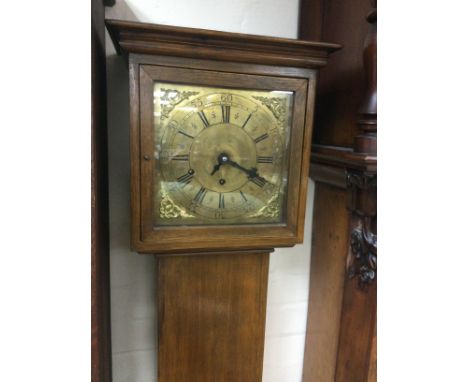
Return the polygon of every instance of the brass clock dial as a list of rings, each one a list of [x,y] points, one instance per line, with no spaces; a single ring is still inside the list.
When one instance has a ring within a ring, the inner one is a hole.
[[[277,223],[282,222],[285,207],[284,196],[287,184],[288,146],[290,128],[292,96],[290,92],[251,91],[160,83],[154,83],[154,108],[155,112],[154,131],[155,160],[154,183],[154,225],[175,225]]]

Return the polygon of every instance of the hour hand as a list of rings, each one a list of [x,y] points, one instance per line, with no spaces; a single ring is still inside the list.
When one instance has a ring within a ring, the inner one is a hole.
[[[218,162],[214,167],[212,173],[211,171],[211,175],[213,175],[220,169],[221,165],[226,164],[227,164],[230,162],[228,154],[222,153],[217,157]]]
[[[219,163],[215,165],[213,169],[213,170],[210,175],[214,175],[220,168],[222,164],[223,163]]]

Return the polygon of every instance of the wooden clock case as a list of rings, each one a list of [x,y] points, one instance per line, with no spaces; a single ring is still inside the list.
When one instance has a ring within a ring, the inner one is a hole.
[[[252,249],[290,246],[302,242],[308,177],[317,68],[325,65],[328,54],[337,49],[337,45],[266,37],[253,36],[203,30],[108,20],[107,25],[117,49],[128,57],[130,77],[130,108],[132,239],[132,248],[141,253],[166,253],[223,249]],[[208,86],[238,87],[252,89],[293,91],[295,95],[289,154],[289,175],[286,204],[287,212],[283,224],[212,226],[154,227],[152,220],[152,192],[151,185],[153,161],[144,159],[153,157],[152,129],[153,125],[153,82],[158,80]]]
[[[132,248],[139,252],[156,255],[156,269],[158,345],[158,382],[183,382],[229,381],[260,382],[262,378],[269,254],[276,247],[292,246],[303,241],[304,220],[311,145],[315,89],[318,69],[326,65],[329,53],[339,49],[338,45],[305,41],[111,20],[105,22],[119,54],[124,54],[128,62],[130,79],[131,190],[132,220]],[[177,227],[154,229],[150,212],[151,194],[148,185],[152,163],[144,157],[153,155],[152,141],[147,135],[153,126],[151,93],[153,81],[161,79],[212,86],[221,86],[271,90],[283,89],[296,92],[291,136],[289,177],[287,195],[287,212],[284,224],[268,225]]]

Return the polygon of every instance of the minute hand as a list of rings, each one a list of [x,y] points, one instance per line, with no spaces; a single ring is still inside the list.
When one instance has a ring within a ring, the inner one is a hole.
[[[266,179],[258,175],[258,170],[255,168],[247,169],[244,167],[233,161],[229,160],[226,163],[244,172],[248,175],[249,179],[252,179],[257,178],[262,180],[266,182]]]

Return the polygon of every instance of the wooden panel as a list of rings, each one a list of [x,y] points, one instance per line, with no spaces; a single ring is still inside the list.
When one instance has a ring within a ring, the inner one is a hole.
[[[240,254],[228,253],[221,254],[165,256],[157,258],[158,288],[158,331],[159,339],[158,362],[158,382],[213,382],[218,381],[231,382],[260,382],[262,378],[263,352],[265,327],[267,280],[269,256],[268,252],[253,252]]]
[[[371,345],[370,354],[369,368],[367,380],[369,382],[377,382],[377,325],[375,321],[374,326],[374,332]]]
[[[301,39],[316,36],[319,25],[311,25],[314,21],[321,25],[321,39],[342,44],[344,48],[331,57],[328,66],[320,72],[317,90],[317,100],[311,175],[317,181],[342,188],[343,197],[347,194],[347,203],[340,206],[326,205],[319,194],[316,198],[314,221],[314,230],[312,260],[317,256],[316,248],[323,244],[324,256],[348,260],[336,268],[334,275],[342,274],[339,281],[329,274],[333,270],[324,270],[328,276],[311,281],[308,333],[304,363],[304,382],[355,382],[376,381],[376,333],[375,329],[376,285],[374,278],[376,270],[376,237],[375,233],[376,179],[377,164],[376,149],[377,112],[376,107],[376,0],[301,0]],[[330,313],[333,322],[328,322],[326,314],[321,321],[314,316],[314,306],[327,305],[329,296],[321,290],[330,288],[329,282],[341,290],[334,295],[343,295],[342,301],[334,300],[341,308]],[[331,239],[335,236],[343,238],[341,248],[336,247]],[[323,225],[329,227],[328,238],[322,233]],[[329,214],[334,214],[336,221],[331,220]],[[314,302],[314,295],[319,302]]]
[[[312,240],[312,249],[309,302],[303,377],[303,382],[330,382],[334,381],[339,329],[340,325],[341,309],[348,238],[348,214],[346,208],[346,191],[317,182],[315,194]]]
[[[300,9],[299,34],[299,38],[306,40],[317,41],[321,41],[322,32],[323,14],[323,10],[324,0],[301,0]]]
[[[340,1],[324,0],[323,7],[323,22],[321,39],[325,41],[332,41],[343,45],[343,49],[331,56],[328,65],[320,73],[317,92],[317,102],[314,135],[314,143],[352,147],[356,135],[358,131],[356,123],[358,118],[358,111],[364,97],[366,86],[363,62],[363,49],[366,36],[369,26],[365,18],[371,8],[370,0],[350,0]]]
[[[107,171],[107,148],[106,109],[106,84],[104,40],[104,8],[102,2],[98,0],[92,0],[92,7],[92,95],[92,136],[91,179],[92,183],[91,228],[92,233],[91,252],[91,359],[92,366],[91,371],[91,382],[111,382],[110,317],[109,286],[109,245],[108,222]]]
[[[377,279],[363,290],[358,287],[356,279],[347,279],[345,283],[344,291],[338,356],[337,354],[336,375],[336,382],[347,382],[351,381],[360,382],[367,382],[369,376],[375,375],[375,364],[376,350],[374,346],[375,336],[376,312],[376,291]]]

